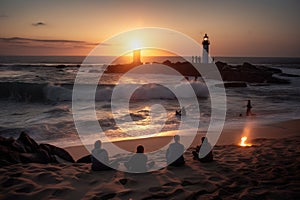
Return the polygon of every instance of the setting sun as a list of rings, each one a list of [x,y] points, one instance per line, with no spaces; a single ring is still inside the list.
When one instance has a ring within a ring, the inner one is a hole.
[[[138,39],[133,39],[135,40],[131,40],[129,46],[130,48],[134,50],[139,49],[141,49],[142,45],[140,40]]]
[[[162,56],[179,56],[171,52],[163,50],[151,48],[141,48],[140,55],[142,63],[143,62],[148,62],[152,60],[151,57]],[[115,61],[123,63],[119,60],[122,59],[126,63],[131,62],[133,58],[133,52],[135,51],[132,51],[120,57],[121,58]],[[134,43],[131,44],[134,45]],[[139,44],[137,43],[136,43],[137,45]],[[139,49],[138,47],[137,49]]]

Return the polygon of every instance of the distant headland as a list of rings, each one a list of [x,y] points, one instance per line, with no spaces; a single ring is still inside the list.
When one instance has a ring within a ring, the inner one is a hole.
[[[222,77],[223,81],[239,81],[251,83],[279,84],[286,84],[290,83],[288,80],[272,76],[276,74],[284,76],[290,76],[287,74],[283,74],[281,70],[274,68],[262,66],[256,66],[246,62],[241,65],[230,65],[226,63],[222,62],[215,62],[216,65]],[[170,67],[176,70],[184,76],[192,76],[201,77],[201,75],[190,62],[179,62],[173,63],[167,59],[166,61],[156,64],[162,64]],[[139,65],[135,63],[128,64],[117,64],[108,66],[105,72],[108,73],[125,73]],[[154,63],[152,67],[155,67]]]
[[[238,82],[256,83],[271,84],[286,84],[290,83],[288,80],[272,76],[276,74],[284,76],[291,76],[288,74],[283,74],[281,70],[274,68],[262,66],[256,66],[246,62],[240,65],[230,65],[226,63],[220,61],[215,63],[222,77],[223,81]],[[202,77],[201,75],[194,66],[200,64],[212,64],[214,60],[209,57],[209,47],[210,43],[209,38],[207,34],[205,34],[202,41],[203,50],[202,51],[202,57],[198,56],[200,55],[191,56],[192,63],[187,61],[177,62],[174,63],[168,60],[160,63],[158,62],[153,62],[153,68],[155,68],[155,64],[162,64],[170,67],[174,69],[184,76]],[[105,72],[108,73],[125,73],[137,66],[142,65],[141,58],[141,49],[137,49],[133,51],[132,63],[126,64],[112,64],[108,66]],[[245,83],[243,84],[235,84],[236,86],[240,85],[242,87],[246,85]]]

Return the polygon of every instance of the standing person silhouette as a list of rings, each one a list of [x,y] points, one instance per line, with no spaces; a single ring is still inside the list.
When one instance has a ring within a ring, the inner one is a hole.
[[[246,114],[246,116],[251,116],[252,115],[251,108],[252,110],[251,100],[248,100]]]
[[[185,161],[183,155],[184,151],[184,147],[181,143],[180,145],[180,136],[175,134],[174,139],[175,142],[169,145],[169,149],[168,147],[166,154],[167,164],[171,166],[181,166],[185,164]]]
[[[176,109],[175,114],[177,116],[186,116],[186,111],[184,106],[183,105],[182,109],[181,109],[177,111]]]
[[[144,147],[141,145],[140,144],[137,148],[136,154],[135,154],[130,158],[128,162],[124,163],[125,166],[129,171],[134,172],[146,172],[147,170],[147,164],[148,158],[144,153]]]
[[[110,166],[109,161],[108,154],[106,150],[101,148],[102,146],[102,142],[99,140],[97,140],[94,145],[94,149],[92,151],[91,160],[92,164],[91,168],[93,169],[91,170],[98,171],[108,170],[112,169]]]

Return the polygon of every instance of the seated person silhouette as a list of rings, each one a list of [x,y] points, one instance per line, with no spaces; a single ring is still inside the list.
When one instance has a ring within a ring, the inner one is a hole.
[[[211,144],[209,143],[206,137],[202,137],[201,140],[202,140],[202,144],[201,145],[196,147],[196,151],[193,151],[193,156],[195,160],[199,160],[201,162],[209,162],[213,161],[213,157],[212,148]]]
[[[170,166],[181,166],[185,164],[185,161],[183,156],[184,150],[184,146],[179,142],[180,140],[180,136],[175,134],[174,139],[175,142],[169,145],[169,149],[168,147],[166,154],[167,164]]]
[[[99,140],[97,140],[94,145],[94,150],[93,148],[91,158],[92,166],[92,170],[97,171],[109,170],[112,169],[110,166],[108,155],[107,151],[106,150],[101,148],[102,146],[102,142]]]
[[[125,166],[129,171],[134,172],[146,172],[147,170],[147,166],[146,166],[148,159],[146,155],[144,153],[144,147],[141,145],[140,144],[137,148],[136,154],[135,154],[130,158],[128,162],[124,163]]]

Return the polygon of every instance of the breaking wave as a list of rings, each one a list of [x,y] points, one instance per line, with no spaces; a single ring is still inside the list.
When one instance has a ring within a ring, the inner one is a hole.
[[[73,85],[69,84],[57,85],[42,83],[41,84],[37,83],[11,82],[0,82],[0,98],[4,98],[11,99],[18,101],[33,102],[53,102],[72,101],[72,93]],[[200,82],[193,82],[189,84],[182,83],[172,86],[174,91],[176,91],[177,97],[173,93],[172,91],[162,85],[153,83],[153,84],[138,85],[138,87],[133,94],[131,98],[135,100],[165,99],[188,98],[192,97],[195,95],[198,97],[208,97],[208,91],[206,85]],[[95,96],[96,101],[110,101],[115,85],[98,85]],[[124,84],[118,87],[124,92],[124,98],[126,93],[130,88],[135,87],[136,89],[137,85],[135,84]],[[83,85],[82,88],[84,90],[91,87],[88,85]],[[122,92],[118,94],[118,98],[123,99]],[[186,89],[191,86],[195,92]]]

